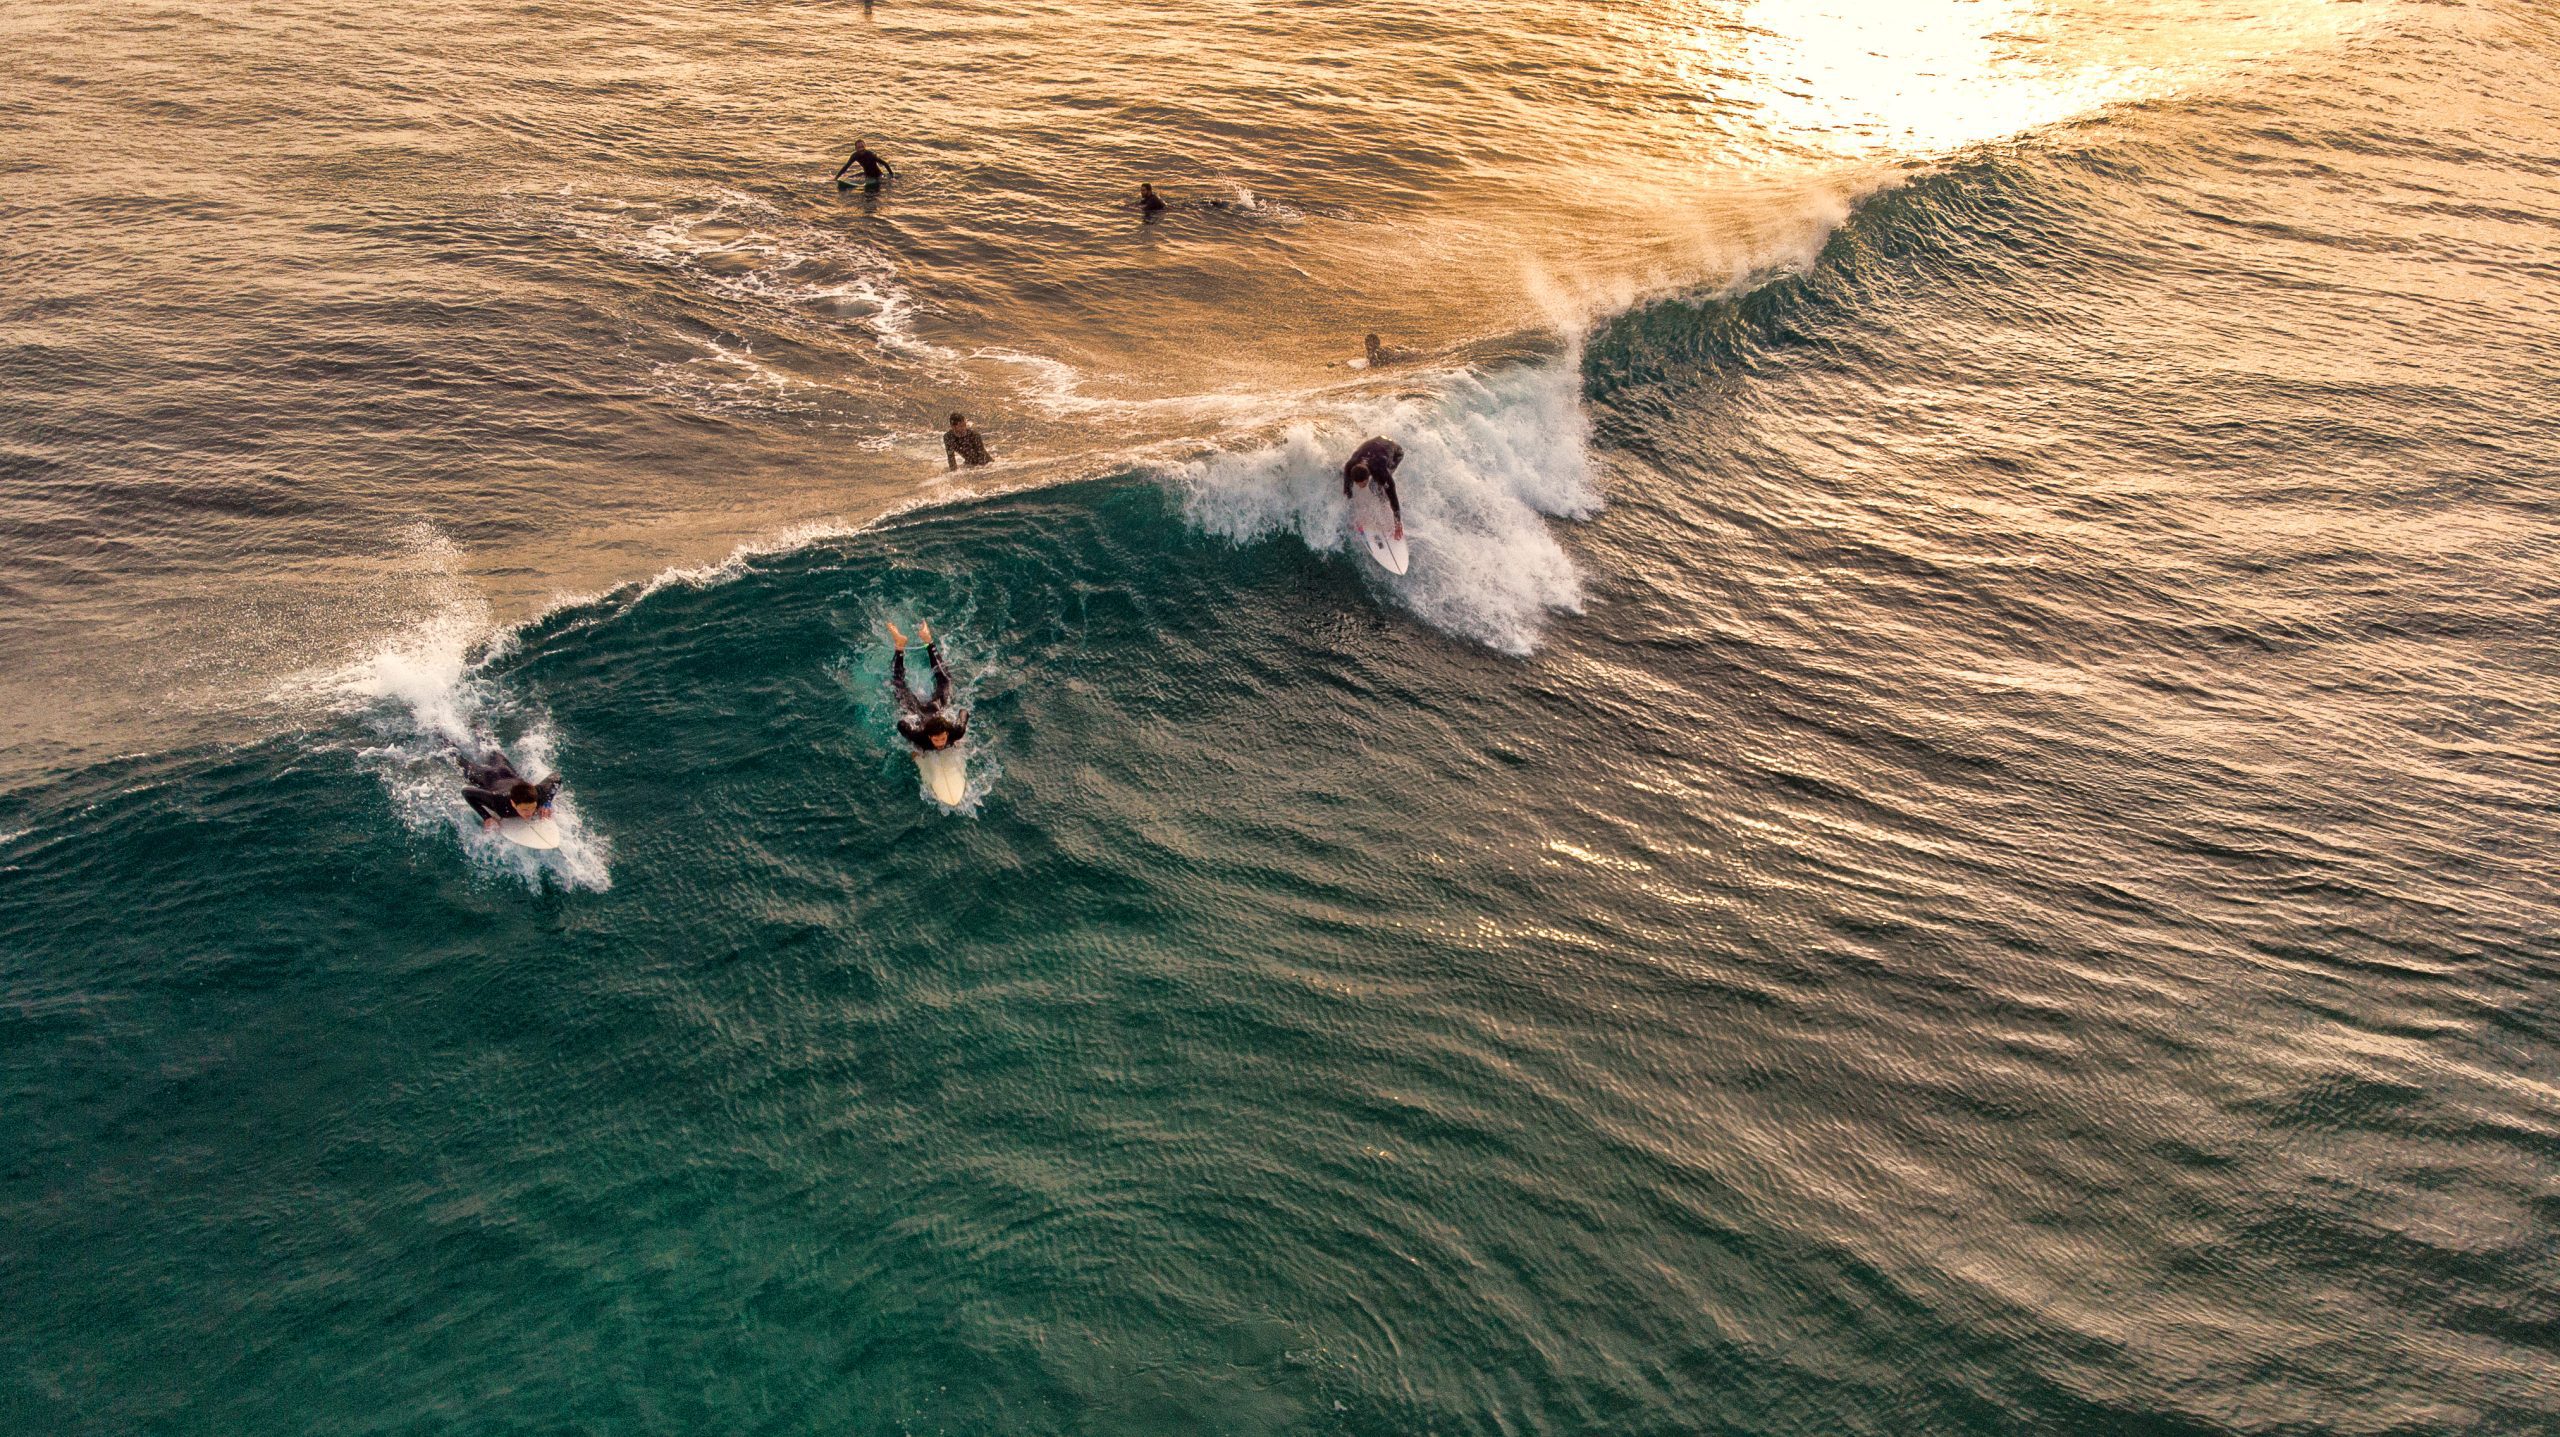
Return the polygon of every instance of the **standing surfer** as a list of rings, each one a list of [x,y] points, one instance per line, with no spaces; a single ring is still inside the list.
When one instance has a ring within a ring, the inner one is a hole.
[[[835,176],[840,189],[851,187],[842,179],[847,170],[859,165],[863,171],[865,191],[878,191],[885,178],[895,178],[895,168],[868,147],[867,138],[859,137],[851,155]]]
[[[919,636],[924,640],[934,682],[930,699],[919,697],[908,683],[905,664],[906,636],[894,623],[883,623],[893,639],[892,688],[900,713],[896,723],[898,732],[919,750],[942,751],[966,737],[967,712],[948,709],[952,683],[928,623],[919,623]]]
[[[1400,505],[1393,474],[1405,455],[1400,446],[1384,437],[1372,437],[1359,446],[1345,464],[1343,472],[1343,493],[1347,500],[1355,497],[1356,486],[1369,485],[1385,499],[1394,518],[1394,540],[1404,539]]]

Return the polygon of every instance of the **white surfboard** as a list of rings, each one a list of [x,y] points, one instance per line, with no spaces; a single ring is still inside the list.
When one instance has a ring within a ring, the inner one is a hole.
[[[925,793],[946,807],[959,808],[967,794],[966,760],[957,745],[937,750],[916,749],[914,753]]]
[[[1375,486],[1363,483],[1354,486],[1351,502],[1351,520],[1354,530],[1362,536],[1372,559],[1390,574],[1402,575],[1407,572],[1410,560],[1407,541],[1397,534],[1397,523],[1393,510]]]
[[[560,848],[562,838],[556,819],[548,817],[539,817],[530,820],[511,816],[501,819],[498,830],[501,835],[517,845],[530,849],[544,851]]]

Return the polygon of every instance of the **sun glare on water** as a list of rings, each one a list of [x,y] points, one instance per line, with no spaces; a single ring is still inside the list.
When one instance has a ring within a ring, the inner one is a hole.
[[[1683,87],[1728,99],[1717,125],[1732,140],[1751,141],[1810,160],[1921,158],[2016,136],[2124,102],[2156,98],[2236,77],[2252,61],[2337,39],[2374,23],[2389,6],[2337,0],[2130,0],[2126,3],[2054,3],[2050,0],[1687,0],[1669,22],[1667,55]]]

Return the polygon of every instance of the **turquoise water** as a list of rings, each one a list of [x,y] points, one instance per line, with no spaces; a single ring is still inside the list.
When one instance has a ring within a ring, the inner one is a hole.
[[[406,448],[367,460],[330,413],[199,438],[223,464],[314,463],[228,519],[144,480],[141,439],[82,449],[83,362],[143,364],[106,333],[15,318],[5,370],[31,397],[7,450],[30,616],[0,633],[21,705],[0,838],[0,1427],[12,1432],[2536,1433],[2560,1421],[2560,1090],[2554,1089],[2553,526],[2553,27],[2530,10],[2390,12],[2346,38],[2266,44],[2237,82],[2107,90],[2060,120],[1773,191],[1803,244],[1735,219],[1723,272],[1583,283],[1553,323],[1440,314],[1428,364],[1360,388],[1276,340],[1297,385],[1149,389],[1150,337],[1100,377],[1114,314],[1053,296],[1047,377],[1001,400],[1045,444],[972,493],[916,482],[946,370],[902,374],[865,311],[840,346],[762,271],[707,300],[686,265],[632,271],[553,229],[561,296],[620,339],[585,353],[541,310],[477,311],[467,349],[526,345],[509,375],[436,371],[449,448],[399,404],[414,375],[344,368]],[[943,632],[974,721],[969,803],[933,806],[889,731],[883,619]],[[566,849],[539,860],[471,831],[447,778],[446,737],[482,728],[569,778]],[[713,304],[805,329],[796,370],[752,405],[619,366]],[[1348,549],[1327,471],[1344,433],[1405,442],[1415,572],[1393,581]],[[1359,248],[1315,209],[1277,240],[1172,231],[1199,314],[1250,311],[1215,271]],[[903,230],[877,243],[944,350],[1005,274]],[[692,542],[626,516],[728,488],[739,510]],[[2159,41],[2049,10],[2084,58]],[[1444,17],[1518,44],[1572,10]],[[1114,53],[1105,22],[1060,7],[1061,51]],[[1586,38],[1601,62],[1648,38],[1635,7]],[[972,63],[1069,67],[1000,33]],[[470,232],[421,240],[424,263],[469,267]],[[173,356],[151,403],[216,381]],[[527,543],[593,584],[554,596]],[[154,664],[103,660],[157,627]],[[1203,5],[1191,23],[1289,28]]]

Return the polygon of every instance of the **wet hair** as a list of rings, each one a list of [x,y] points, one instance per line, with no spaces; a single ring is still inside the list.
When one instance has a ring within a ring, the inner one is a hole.
[[[955,412],[949,416],[949,422],[954,425],[965,423],[965,415],[961,413]]]
[[[539,792],[531,783],[520,780],[512,785],[508,794],[509,803],[514,804],[539,803]]]
[[[929,742],[934,736],[955,737],[959,731],[958,725],[942,714],[937,713],[923,717],[916,726],[917,736]]]
[[[1364,336],[1364,345],[1371,348],[1381,347],[1381,339],[1379,334],[1373,332]]]

